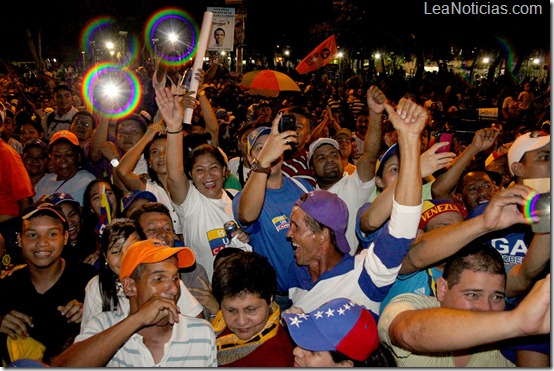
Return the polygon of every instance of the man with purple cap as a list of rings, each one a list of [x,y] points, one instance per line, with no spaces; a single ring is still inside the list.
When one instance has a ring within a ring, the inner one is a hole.
[[[122,257],[119,277],[126,295],[129,299],[130,309],[129,314],[123,314],[115,311],[103,312],[87,323],[75,340],[74,344],[53,361],[52,366],[79,367],[217,367],[217,353],[213,328],[206,320],[181,315],[177,303],[180,293],[179,268],[189,267],[195,263],[194,253],[187,247],[170,247],[160,240],[149,239],[133,243]]]
[[[411,100],[401,99],[396,109],[384,102],[384,106],[398,133],[399,145],[406,157],[400,167],[397,186],[394,193],[391,219],[379,235],[368,248],[354,256],[350,255],[351,247],[346,237],[349,213],[346,203],[337,195],[328,191],[317,190],[302,196],[296,203],[291,214],[291,226],[287,234],[294,249],[295,263],[290,265],[288,279],[289,294],[294,306],[288,312],[307,312],[336,297],[338,293],[366,307],[377,320],[379,313],[379,305],[394,282],[402,261],[413,239],[416,235],[421,213],[421,173],[419,160],[420,142],[420,134],[428,119],[428,112]]]

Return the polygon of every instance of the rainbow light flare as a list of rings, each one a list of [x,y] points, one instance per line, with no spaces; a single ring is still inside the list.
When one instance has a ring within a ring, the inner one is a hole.
[[[495,36],[496,41],[500,46],[503,52],[506,57],[506,68],[504,74],[510,76],[513,82],[517,83],[517,84],[521,83],[521,78],[513,74],[512,67],[516,64],[515,60],[516,56],[514,52],[514,48],[510,42],[510,41],[504,38],[499,36]]]
[[[197,42],[199,31],[197,24],[189,14],[180,9],[174,8],[167,8],[161,10],[154,14],[148,19],[144,34],[145,42],[153,53],[160,57],[163,62],[170,66],[179,66],[187,62],[193,58],[197,50]],[[163,55],[163,44],[169,43],[165,38],[171,34],[175,34],[181,39],[178,43],[182,46],[182,52],[178,49],[178,53],[183,53],[176,56]],[[165,40],[161,40],[162,47],[155,47],[153,39],[161,37]]]
[[[98,32],[102,31],[103,28],[107,28],[115,23],[115,21],[113,18],[106,16],[101,16],[92,19],[86,24],[81,33],[80,42],[81,50],[88,52],[90,43]]]
[[[135,111],[140,103],[142,92],[142,88],[138,78],[134,72],[120,65],[105,62],[95,65],[87,71],[83,79],[82,92],[87,109],[95,109],[99,113],[109,118],[118,119],[129,115]],[[106,97],[104,89],[109,86],[112,86],[118,89],[119,93],[114,97]],[[109,106],[102,100],[109,101]]]
[[[122,61],[123,64],[128,67],[133,65],[133,64],[138,58],[139,43],[138,38],[134,35],[130,35],[129,41],[127,44],[128,53],[124,50],[125,56],[125,57]]]
[[[533,192],[528,198],[525,205],[523,209],[523,212],[524,216],[529,223],[531,223],[535,220],[532,218],[537,216],[536,211],[535,213],[536,208],[536,204],[540,196],[540,194],[535,192]]]

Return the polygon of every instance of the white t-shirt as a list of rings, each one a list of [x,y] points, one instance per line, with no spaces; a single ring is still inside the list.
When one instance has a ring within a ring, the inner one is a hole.
[[[232,201],[224,190],[221,199],[211,199],[206,197],[199,192],[191,181],[189,181],[190,185],[186,199],[181,205],[174,205],[177,213],[182,224],[183,235],[185,245],[191,248],[195,254],[197,262],[205,268],[211,283],[213,272],[213,261],[216,254],[222,249],[226,247],[236,247],[248,251],[252,251],[252,247],[248,244],[242,242],[235,236],[231,241],[227,237],[223,225],[229,221],[234,220],[232,208]],[[236,194],[237,190],[228,190]]]
[[[356,169],[352,175],[345,172],[341,179],[327,190],[330,192],[336,194],[346,203],[349,213],[348,225],[346,231],[346,237],[351,248],[350,255],[355,255],[358,245],[358,240],[356,234],[356,215],[359,208],[365,203],[369,201],[371,195],[375,189],[375,178],[366,182],[362,182],[358,175],[358,171]],[[315,189],[320,189],[318,185]]]
[[[97,275],[89,281],[85,289],[85,296],[83,306],[83,314],[81,324],[81,332],[89,321],[100,313],[102,312],[102,299],[99,286],[99,276]],[[180,285],[181,293],[179,298],[177,304],[180,309],[182,314],[191,317],[195,317],[203,311],[203,307],[189,291],[180,279]],[[130,312],[130,306],[128,298],[125,295],[122,290],[118,290],[117,296],[119,301],[120,307],[117,311],[126,315]]]

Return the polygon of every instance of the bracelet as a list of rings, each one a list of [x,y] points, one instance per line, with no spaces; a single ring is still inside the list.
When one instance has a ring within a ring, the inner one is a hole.
[[[169,134],[178,134],[182,132],[183,130],[183,126],[181,123],[180,129],[177,131],[171,132],[173,131],[166,130],[166,133]]]

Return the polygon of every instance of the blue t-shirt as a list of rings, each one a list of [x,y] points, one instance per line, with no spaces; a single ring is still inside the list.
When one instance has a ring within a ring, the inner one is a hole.
[[[395,296],[405,293],[410,293],[428,296],[436,296],[436,280],[440,277],[442,277],[442,272],[436,268],[425,269],[407,274],[399,274],[397,277],[395,282],[390,289],[386,297],[381,301],[381,314],[386,306]]]
[[[516,224],[500,231],[496,231],[486,234],[483,238],[484,241],[499,251],[503,258],[506,268],[522,262],[526,255],[528,248],[533,236],[533,233],[530,226],[523,224]],[[488,206],[488,202],[478,206],[468,214],[467,219],[468,220],[484,213],[485,208]]]
[[[257,221],[250,225],[246,226],[242,225],[238,220],[238,207],[243,190],[234,197],[232,205],[235,219],[242,229],[249,234],[250,244],[255,252],[267,258],[276,271],[277,275],[277,290],[283,292],[287,291],[287,274],[289,266],[294,260],[294,253],[291,243],[287,240],[286,235],[290,226],[290,214],[295,203],[301,195],[305,193],[294,181],[287,177],[283,176],[283,186],[279,189],[266,189],[264,203],[260,214]],[[315,189],[308,182],[303,179],[295,179],[299,182],[309,191]]]

